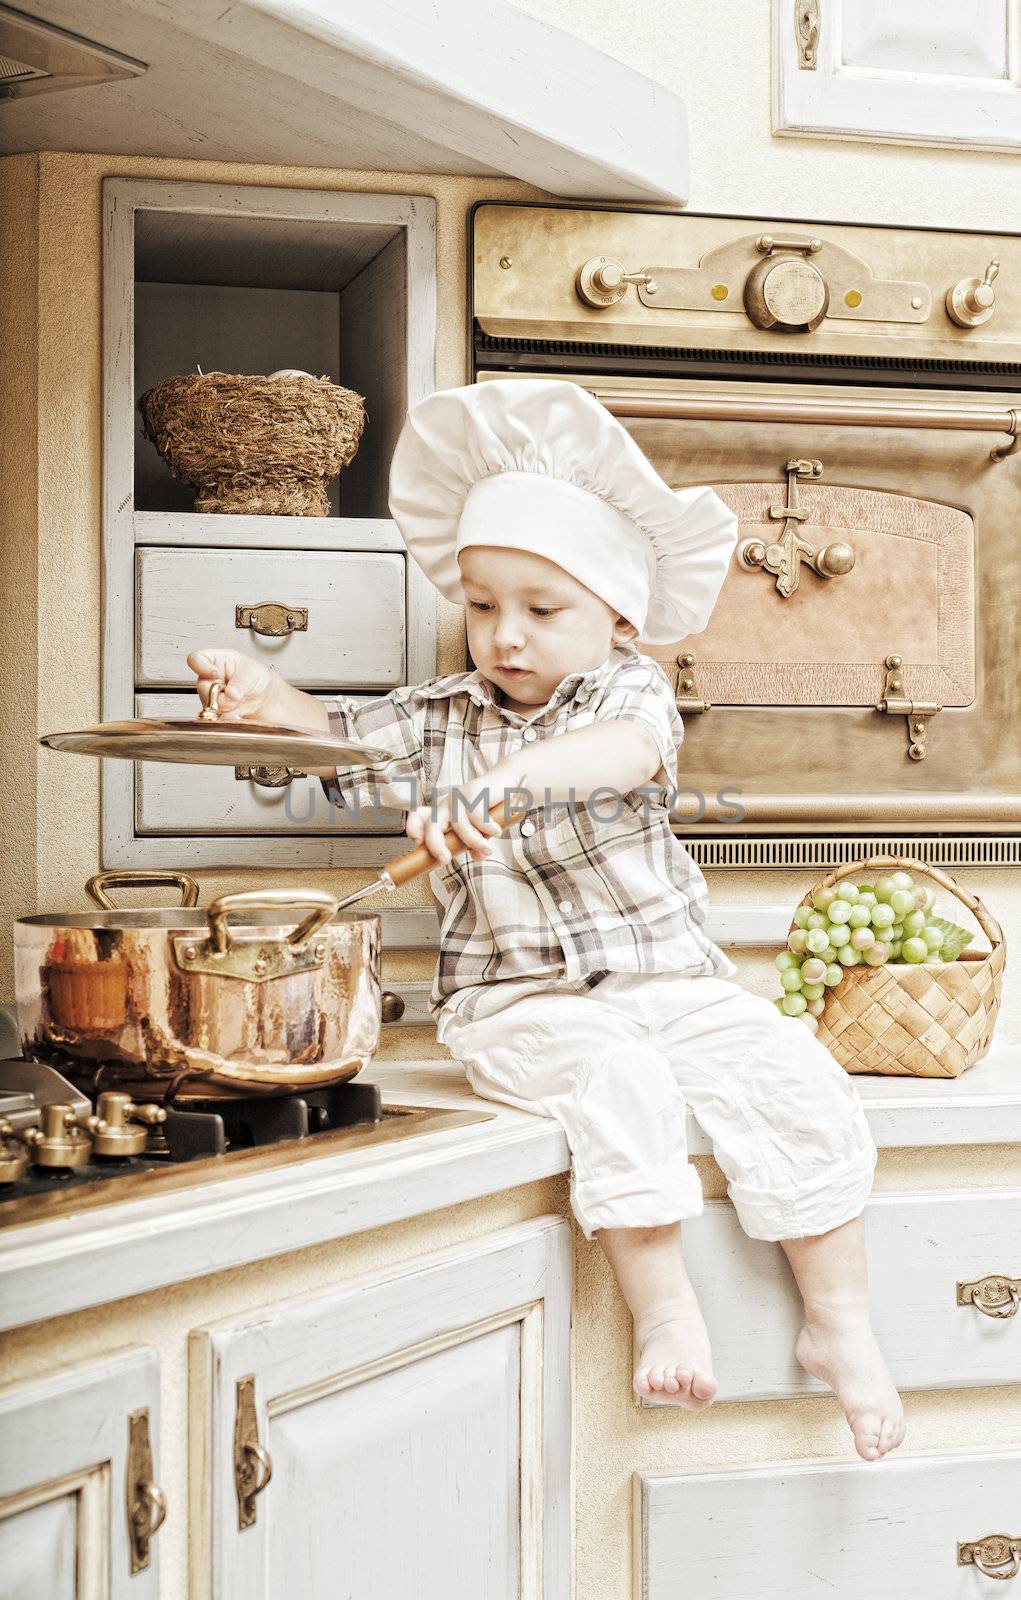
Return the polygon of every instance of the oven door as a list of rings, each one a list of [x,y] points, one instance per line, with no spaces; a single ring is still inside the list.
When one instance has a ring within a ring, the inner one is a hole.
[[[1017,517],[1021,457],[991,459],[1004,440],[994,427],[1017,395],[782,383],[729,382],[710,386],[686,380],[547,373],[588,387],[619,417],[668,484],[711,484],[739,515],[740,537],[714,616],[702,634],[647,648],[675,683],[685,728],[676,815],[707,865],[799,865],[903,847],[948,863],[1012,864],[1021,838],[1021,559]],[[483,370],[478,381],[510,373]]]

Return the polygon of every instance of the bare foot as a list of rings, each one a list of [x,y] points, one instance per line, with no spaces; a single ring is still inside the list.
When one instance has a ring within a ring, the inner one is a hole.
[[[689,1281],[683,1285],[679,1294],[651,1309],[636,1324],[640,1353],[633,1380],[634,1391],[638,1396],[651,1397],[694,1410],[705,1409],[713,1400],[718,1386],[712,1371],[712,1357],[708,1332],[692,1286]]]
[[[902,1404],[874,1335],[867,1311],[857,1308],[834,1308],[811,1310],[796,1342],[795,1355],[805,1370],[831,1387],[844,1409],[859,1456],[868,1461],[878,1460],[902,1443],[905,1433],[905,1422]]]

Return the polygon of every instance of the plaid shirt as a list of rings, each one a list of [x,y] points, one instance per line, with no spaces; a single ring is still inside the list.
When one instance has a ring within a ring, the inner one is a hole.
[[[526,718],[501,706],[498,692],[478,671],[447,676],[359,703],[347,698],[326,701],[332,732],[393,752],[389,759],[369,767],[342,769],[323,786],[334,804],[386,805],[405,811],[486,772],[497,762],[536,740],[550,738],[599,722],[635,721],[653,733],[662,762],[651,784],[620,798],[612,787],[594,806],[545,803],[542,795],[523,819],[495,838],[491,855],[478,862],[465,853],[431,871],[430,883],[441,922],[440,951],[430,1002],[432,1011],[470,1017],[481,985],[522,977],[549,983],[594,984],[608,972],[733,976],[739,970],[703,932],[708,902],[705,881],[696,863],[671,832],[668,806],[684,731],[672,689],[660,666],[630,644],[614,648],[599,669],[565,676],[546,705]]]

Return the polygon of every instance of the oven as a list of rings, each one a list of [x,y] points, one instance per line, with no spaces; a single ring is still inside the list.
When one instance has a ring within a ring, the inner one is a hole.
[[[827,867],[878,852],[906,853],[942,865],[1021,865],[1021,238],[1006,235],[531,204],[482,203],[472,213],[473,377],[548,376],[583,384],[617,415],[671,486],[711,483],[739,516],[740,536],[716,610],[702,634],[646,649],[673,679],[685,730],[674,815],[687,848],[709,867]]]

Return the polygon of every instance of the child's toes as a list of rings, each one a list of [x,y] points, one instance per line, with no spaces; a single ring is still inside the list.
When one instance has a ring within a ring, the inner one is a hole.
[[[863,1412],[849,1417],[857,1452],[864,1460],[874,1460],[879,1458],[883,1419],[875,1413]]]
[[[678,1393],[682,1386],[678,1376],[678,1370],[672,1366],[665,1369],[664,1382],[664,1392],[674,1395]]]
[[[696,1372],[693,1377],[691,1385],[691,1393],[694,1398],[707,1402],[713,1399],[717,1391],[718,1385],[715,1379],[710,1373]]]
[[[651,1389],[649,1381],[649,1373],[648,1369],[640,1369],[634,1374],[633,1387],[636,1394],[647,1396],[651,1393]]]

